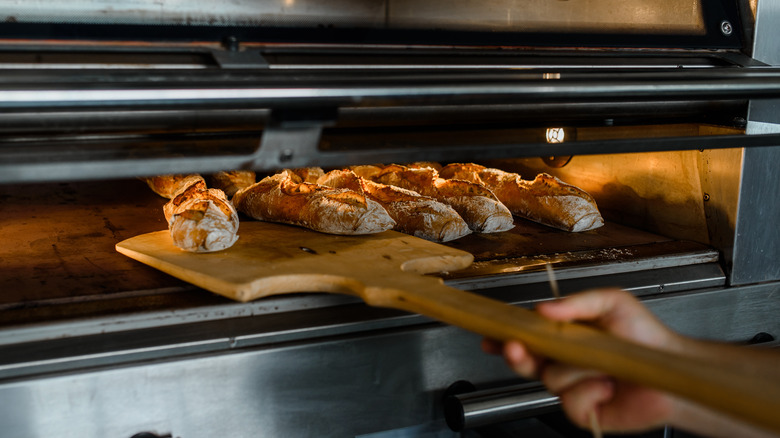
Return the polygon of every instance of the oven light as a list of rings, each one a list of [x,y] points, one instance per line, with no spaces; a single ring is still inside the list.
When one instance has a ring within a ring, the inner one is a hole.
[[[547,128],[546,133],[546,139],[547,143],[554,144],[560,143],[564,142],[565,136],[564,128]]]

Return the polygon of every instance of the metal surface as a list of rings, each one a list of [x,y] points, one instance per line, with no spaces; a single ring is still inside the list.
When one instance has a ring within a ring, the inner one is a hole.
[[[3,126],[10,126],[16,120],[32,128],[44,124],[49,137],[13,129],[21,135],[0,140],[0,182],[31,182],[113,178],[168,173],[202,172],[241,168],[271,171],[283,167],[323,166],[330,167],[378,162],[403,162],[423,160],[467,161],[478,155],[485,159],[537,155],[540,148],[556,156],[701,148],[701,143],[710,148],[775,145],[780,137],[779,133],[751,136],[733,135],[707,135],[687,137],[580,140],[551,145],[530,139],[486,145],[479,143],[378,147],[345,150],[321,145],[322,128],[345,119],[345,127],[362,117],[360,110],[376,109],[378,115],[408,110],[433,119],[439,108],[455,108],[462,120],[470,114],[502,114],[511,125],[512,105],[546,104],[551,109],[560,104],[579,123],[613,123],[616,117],[625,122],[630,116],[616,116],[629,100],[649,102],[646,111],[689,120],[729,123],[744,117],[742,105],[747,97],[780,94],[780,73],[769,68],[727,69],[710,70],[606,71],[584,69],[561,73],[552,81],[540,73],[498,70],[488,73],[458,72],[323,72],[299,71],[295,72],[236,70],[232,72],[207,70],[154,72],[81,70],[62,75],[48,70],[29,72],[3,70],[4,81],[0,91],[0,107],[5,108]],[[219,111],[234,112],[249,111],[232,121],[221,114],[186,135],[172,135]],[[117,128],[90,132],[88,123],[109,122]],[[278,124],[267,124],[268,112],[282,114]],[[596,109],[587,117],[578,106],[590,104]],[[40,122],[30,116],[44,109]],[[140,128],[151,132],[127,134]],[[172,127],[166,135],[153,135]],[[267,128],[260,141],[259,128]],[[680,101],[699,103],[680,106]],[[642,119],[636,112],[631,120]],[[728,107],[732,113],[718,111]],[[258,118],[252,127],[252,115]]]
[[[705,29],[701,3],[695,0],[681,1],[655,0],[615,10],[604,4],[551,4],[538,0],[526,3],[521,10],[514,2],[507,0],[492,0],[487,3],[463,2],[453,5],[437,2],[429,2],[422,5],[406,0],[383,0],[365,1],[341,0],[324,4],[309,0],[278,0],[259,2],[237,0],[216,10],[209,1],[188,2],[140,0],[130,3],[118,1],[90,2],[86,1],[75,2],[66,7],[61,3],[50,0],[34,0],[22,4],[6,1],[0,4],[4,12],[4,21],[11,19],[15,22],[50,22],[55,18],[60,22],[121,24],[125,23],[199,25],[267,25],[274,26],[329,25],[371,27],[424,27],[497,30],[553,30],[557,32],[602,32],[606,29],[611,32],[676,33],[702,34]]]
[[[560,409],[560,398],[546,391],[539,384],[521,384],[501,388],[456,394],[445,399],[444,408],[448,426],[455,431],[477,428],[482,426],[530,417]]]
[[[740,54],[740,20],[709,6],[715,2],[696,2],[674,19],[646,20],[645,34],[585,36],[581,44],[693,48],[693,57],[681,55],[685,50],[643,56],[589,57],[572,51],[549,57],[505,55],[450,56],[450,61],[434,63],[404,43],[473,44],[482,41],[559,45],[583,35],[523,37],[498,31],[494,36],[471,34],[410,32],[393,42],[415,58],[393,57],[387,48],[360,59],[351,45],[328,53],[244,44],[290,38],[281,26],[337,23],[317,34],[319,42],[355,37],[340,25],[357,19],[366,27],[409,25],[427,13],[428,22],[450,27],[445,12],[429,3],[391,2],[233,2],[216,12],[208,2],[78,2],[67,7],[39,0],[1,7],[26,13],[7,16],[2,37],[41,39],[40,29],[53,29],[71,37],[166,39],[210,45],[161,69],[139,63],[144,55],[128,56],[128,64],[70,64],[47,53],[38,63],[22,56],[0,74],[0,182],[61,182],[62,196],[45,202],[16,194],[0,195],[0,230],[12,223],[44,224],[34,239],[13,227],[4,230],[28,256],[38,249],[52,257],[17,265],[18,253],[2,257],[8,290],[59,293],[2,303],[0,340],[0,430],[13,437],[128,437],[144,431],[184,438],[222,436],[356,436],[444,428],[440,395],[450,383],[463,379],[488,387],[519,382],[501,359],[479,353],[479,337],[414,315],[369,308],[348,297],[305,294],[244,304],[229,303],[182,284],[168,284],[138,266],[120,269],[98,255],[124,234],[140,232],[126,210],[134,205],[151,219],[140,228],[162,225],[160,204],[129,201],[139,195],[110,191],[71,212],[83,228],[58,222],[58,205],[77,198],[64,181],[241,168],[272,170],[278,167],[428,160],[459,161],[544,155],[576,155],[688,149],[747,147],[741,172],[731,151],[706,151],[698,163],[710,241],[720,252],[690,242],[614,242],[601,250],[570,252],[552,239],[537,239],[547,251],[528,254],[503,253],[504,260],[480,260],[467,277],[449,276],[448,284],[528,308],[551,295],[541,266],[553,259],[564,294],[590,287],[621,286],[640,296],[661,319],[682,334],[744,343],[759,332],[780,336],[776,233],[765,217],[777,217],[775,164],[780,137],[774,104],[756,102],[780,96],[780,69],[763,67],[761,60],[777,66],[775,5],[766,0],[760,4],[755,61]],[[475,113],[494,129],[493,113],[524,127],[545,125],[544,118],[553,113],[577,126],[618,125],[661,113],[662,123],[718,124],[742,129],[748,98],[752,99],[748,135],[710,131],[653,138],[584,138],[556,145],[517,139],[486,146],[485,141],[381,147],[373,143],[350,149],[327,143],[331,122],[350,128],[386,123],[390,132],[438,121],[446,131]],[[453,26],[516,28],[522,23],[510,14],[496,22],[495,12],[512,12],[495,1]],[[717,33],[693,38],[667,34],[678,18],[693,17],[700,6],[705,14],[704,27]],[[542,6],[568,12],[580,7],[592,9],[591,26],[608,20],[602,5],[561,2]],[[70,23],[28,27],[7,21],[50,20],[40,9]],[[239,52],[212,51],[227,33],[241,43]],[[578,30],[590,25],[583,20],[561,20],[556,27]],[[180,23],[184,26],[126,27],[121,23]],[[753,195],[737,197],[732,189],[740,181]],[[12,213],[8,200],[23,199],[28,204]],[[368,32],[359,39],[368,43],[387,37]],[[261,24],[265,28],[233,29],[222,25]],[[682,3],[657,0],[670,13]],[[116,27],[82,25],[98,21],[120,23]],[[461,16],[468,2],[449,6]],[[637,14],[637,8],[625,8],[618,13]],[[614,26],[631,23],[624,15]]]
[[[777,147],[757,150],[749,149],[744,152],[742,175],[737,217],[735,228],[735,237],[731,262],[730,283],[736,285],[780,280],[780,231],[777,227],[770,225],[776,218],[780,217],[780,205],[775,201],[780,191],[780,179],[776,164],[780,159],[780,141]],[[780,132],[780,123],[773,126],[775,132]],[[774,112],[775,117],[779,113]]]
[[[501,359],[479,353],[480,337],[452,328],[433,324],[411,329],[372,330],[309,341],[303,340],[232,349],[230,353],[192,355],[162,360],[131,362],[122,366],[82,368],[78,373],[50,374],[0,381],[0,397],[4,402],[0,415],[0,425],[6,434],[19,438],[52,436],[75,437],[130,436],[143,430],[190,438],[257,435],[298,437],[319,436],[353,436],[443,421],[439,400],[445,387],[465,378],[480,386],[519,382]],[[645,303],[667,323],[686,334],[706,338],[745,342],[759,332],[780,333],[777,316],[780,304],[774,297],[779,291],[776,284],[647,297]],[[200,333],[215,338],[211,329]],[[137,336],[139,340],[153,341],[150,337]]]
[[[0,183],[73,181],[144,176],[174,173],[212,173],[220,170],[250,168],[260,171],[275,171],[282,167],[338,167],[356,164],[425,161],[469,161],[477,155],[484,159],[523,157],[537,157],[541,148],[548,155],[597,154],[680,150],[698,148],[704,145],[711,149],[725,148],[774,146],[780,142],[780,133],[747,136],[729,135],[582,141],[553,144],[541,143],[484,145],[480,144],[460,145],[456,148],[446,147],[434,147],[322,151],[313,147],[313,140],[318,134],[308,129],[306,135],[307,141],[290,148],[282,137],[298,138],[299,130],[275,132],[280,137],[272,143],[275,149],[267,153],[258,148],[256,152],[241,152],[260,144],[259,138],[211,135],[207,137],[189,136],[183,139],[154,140],[158,145],[175,150],[190,147],[191,156],[171,156],[166,149],[141,148],[151,141],[145,138],[98,138],[62,140],[53,145],[49,142],[9,143],[2,148],[0,167]],[[239,150],[226,156],[223,151],[209,151],[215,144]],[[148,157],[138,157],[138,152],[131,152],[133,145]],[[287,149],[295,149],[292,155],[282,153]]]
[[[730,283],[737,285],[780,280],[780,232],[776,227],[768,225],[780,216],[780,205],[776,202],[777,194],[780,189],[780,179],[777,168],[774,164],[780,161],[780,142],[776,142],[776,147],[758,150],[746,149],[743,155],[738,207],[733,233],[734,237],[731,258],[726,260],[731,264]],[[780,65],[780,44],[775,36],[780,20],[780,6],[777,2],[767,1],[759,1],[757,9],[753,55],[757,59],[773,65]],[[747,133],[751,135],[761,135],[780,132],[780,99],[754,99],[749,103]]]
[[[240,70],[232,74],[209,70],[173,71],[113,72],[84,70],[65,76],[60,72],[11,70],[1,71],[3,82],[0,91],[0,108],[119,108],[142,107],[148,110],[161,107],[195,108],[208,107],[345,106],[387,106],[409,104],[443,104],[452,105],[490,103],[620,100],[639,99],[651,101],[681,99],[691,100],[740,99],[755,97],[765,98],[780,95],[780,70],[769,68],[723,69],[671,70],[651,72],[617,71],[598,71],[566,72],[549,79],[540,72],[521,73],[510,70],[478,74],[465,72],[436,72],[432,74],[389,71],[382,74],[350,71],[337,74],[287,71],[248,72]],[[95,87],[94,81],[99,76],[101,80],[100,88]]]
[[[428,318],[389,310],[367,308],[359,300],[348,296],[315,294],[302,294],[294,297],[274,297],[253,303],[216,303],[189,308],[178,306],[167,309],[120,315],[82,318],[26,324],[4,328],[0,337],[0,379],[38,375],[42,373],[76,370],[85,366],[116,365],[134,361],[178,357],[200,352],[220,353],[240,348],[266,346],[286,342],[312,341],[331,336],[342,336],[370,330],[412,327],[432,322]],[[725,284],[725,277],[715,263],[688,266],[560,280],[561,291],[566,294],[589,288],[608,286],[625,288],[638,296],[645,296],[720,287]],[[481,294],[516,305],[526,306],[551,297],[545,274],[541,272],[504,276],[500,283],[489,280],[483,283],[459,280],[447,281],[448,285],[468,290],[477,290]],[[182,298],[192,301],[193,293]],[[566,275],[566,268],[556,271]],[[206,291],[193,291],[202,295]]]
[[[780,21],[780,6],[777,2],[769,0],[760,0],[757,5],[754,34],[754,40],[752,57],[769,65],[780,66],[780,42],[776,37],[776,32],[777,26]]]
[[[325,4],[311,0],[275,0],[265,1],[237,0],[217,6],[212,1],[202,0],[192,2],[141,0],[131,2],[112,0],[98,2],[88,1],[77,1],[67,6],[53,0],[34,0],[20,4],[7,0],[0,3],[5,21],[11,19],[15,22],[52,22],[124,24],[132,23],[158,25],[169,24],[197,26],[276,25],[339,25],[360,23],[365,26],[384,24],[387,6],[384,0],[363,1],[355,0],[337,0]]]

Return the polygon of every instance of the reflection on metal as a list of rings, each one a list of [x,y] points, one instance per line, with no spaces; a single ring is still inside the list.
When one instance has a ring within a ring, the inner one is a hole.
[[[452,2],[444,1],[422,2],[411,0],[341,0],[325,2],[314,0],[272,0],[266,1],[236,0],[220,3],[218,8],[208,0],[184,1],[170,0],[135,0],[131,2],[116,0],[95,1],[81,0],[65,3],[54,0],[27,0],[23,2],[4,0],[0,2],[3,22],[52,22],[55,18],[58,23],[147,24],[231,26],[239,25],[268,26],[345,26],[405,28],[409,27],[462,30],[572,32],[673,34],[703,34],[705,25],[700,0],[625,0],[618,9],[609,2],[592,2],[529,0],[519,3],[513,0],[467,1]]]
[[[452,395],[446,398],[444,402],[445,418],[449,427],[455,431],[477,428],[483,426],[530,417],[559,410],[560,398],[546,391],[540,384],[533,383],[508,386],[487,390],[470,392]]]
[[[479,353],[480,337],[450,326],[430,325],[404,330],[375,330],[290,343],[270,343],[261,348],[235,348],[228,354],[202,353],[183,360],[123,360],[121,366],[86,366],[73,373],[55,373],[0,381],[3,433],[15,437],[61,436],[63,430],[78,437],[131,436],[137,432],[151,430],[179,437],[255,436],[260,429],[265,436],[302,437],[318,435],[325,429],[332,436],[352,436],[430,421],[431,407],[438,405],[442,390],[454,381],[466,377],[476,385],[519,381],[501,358]],[[747,341],[760,332],[780,334],[780,300],[776,300],[776,286],[764,285],[649,297],[645,302],[663,321],[687,335],[729,341]],[[217,339],[230,349],[230,339],[219,336],[230,332],[241,319],[231,319],[218,326],[190,325],[128,335],[122,344],[111,342],[117,339],[109,334],[96,343],[83,339],[69,339],[74,352],[90,345],[106,348],[105,357],[128,348],[151,351],[150,346],[174,346],[183,339]],[[30,345],[30,351],[46,353],[49,342]],[[320,321],[327,328],[332,319]]]
[[[542,158],[546,165],[553,168],[560,168],[566,166],[571,160],[573,156],[571,155],[565,155],[561,156],[547,156]]]
[[[780,142],[776,142],[775,147],[756,150],[746,149],[743,155],[737,214],[734,229],[733,252],[727,262],[731,269],[730,281],[732,285],[754,283],[780,280],[780,237],[775,223],[780,214],[780,205],[775,201],[780,187],[777,164],[780,160]],[[777,30],[780,23],[780,5],[777,1],[761,0],[758,4],[753,53],[754,58],[774,66],[780,65],[780,42],[777,37]],[[747,133],[751,135],[763,135],[780,132],[780,99],[755,99],[750,101],[748,111]]]
[[[611,2],[589,2],[530,0],[519,3],[511,0],[468,1],[458,2],[421,2],[413,0],[390,0],[390,23],[404,26],[490,30],[509,30],[567,32],[587,32],[610,33],[616,32],[645,33],[672,33],[699,34],[704,32],[704,22],[700,0],[633,0],[621,3],[621,8],[615,8]]]

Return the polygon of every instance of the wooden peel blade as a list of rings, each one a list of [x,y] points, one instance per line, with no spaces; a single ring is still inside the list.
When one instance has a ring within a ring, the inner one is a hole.
[[[243,222],[239,240],[232,248],[216,253],[200,254],[186,253],[173,246],[168,231],[133,237],[116,245],[119,252],[196,285],[239,301],[247,301],[276,294],[298,292],[333,292],[359,296],[369,305],[413,312],[498,340],[520,340],[536,353],[573,365],[598,370],[618,378],[677,394],[724,413],[780,434],[780,381],[767,381],[732,363],[699,360],[638,345],[584,325],[549,321],[532,311],[443,285],[442,279],[421,274],[463,269],[474,260],[471,254],[395,232],[388,232],[367,236],[333,236],[289,226],[259,222]]]

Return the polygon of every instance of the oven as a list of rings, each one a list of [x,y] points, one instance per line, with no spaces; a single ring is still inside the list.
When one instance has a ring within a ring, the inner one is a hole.
[[[536,383],[520,380],[497,358],[480,353],[480,336],[417,315],[367,306],[352,296],[302,293],[237,304],[120,255],[113,246],[123,239],[167,228],[161,209],[165,202],[137,178],[151,175],[245,169],[269,174],[285,168],[427,161],[479,163],[531,177],[546,171],[591,193],[607,223],[593,232],[567,233],[520,219],[508,233],[469,236],[446,244],[473,254],[476,262],[464,270],[441,274],[447,284],[525,308],[552,297],[544,265],[552,265],[563,293],[601,286],[621,286],[641,298],[663,321],[683,333],[704,338],[773,345],[780,331],[780,235],[775,224],[780,214],[780,119],[780,47],[772,34],[780,18],[780,8],[768,0],[728,2],[670,1],[628,2],[618,11],[606,2],[483,2],[339,1],[328,5],[302,0],[217,3],[156,1],[57,2],[40,0],[3,6],[0,33],[0,391],[0,428],[13,437],[412,436],[582,436],[560,414],[557,400]]]

